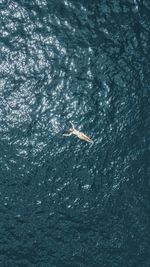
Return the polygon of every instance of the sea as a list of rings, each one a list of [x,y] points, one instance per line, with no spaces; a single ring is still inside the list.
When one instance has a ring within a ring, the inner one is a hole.
[[[150,1],[145,0],[0,0],[0,146],[0,267],[150,267],[150,262]],[[67,137],[62,134],[67,133],[72,124],[75,128],[91,137],[94,143],[88,143],[72,135]]]

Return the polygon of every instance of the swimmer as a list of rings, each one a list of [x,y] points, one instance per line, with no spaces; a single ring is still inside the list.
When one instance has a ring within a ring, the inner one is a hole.
[[[91,138],[86,135],[82,132],[79,131],[75,129],[72,123],[71,122],[72,128],[69,129],[69,133],[63,134],[63,136],[68,136],[75,135],[79,138],[90,143],[94,143],[91,139]]]

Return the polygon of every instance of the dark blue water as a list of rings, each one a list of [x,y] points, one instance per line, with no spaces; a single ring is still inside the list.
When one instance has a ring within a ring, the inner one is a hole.
[[[67,0],[22,0],[18,1],[0,0],[1,13],[0,20],[1,45],[0,118],[0,267],[142,267],[150,267],[150,166],[149,162],[150,140],[150,6],[149,0],[86,0],[75,1]],[[94,141],[93,145],[80,140],[75,137],[63,137],[62,135],[71,126],[69,122],[73,122],[76,128],[91,136]]]

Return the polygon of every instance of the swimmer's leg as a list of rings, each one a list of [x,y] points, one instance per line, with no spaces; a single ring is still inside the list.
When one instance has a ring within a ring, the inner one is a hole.
[[[94,143],[94,141],[88,138],[85,138],[84,140],[90,143]]]
[[[82,139],[90,143],[94,143],[92,139],[83,133],[82,132],[81,137]]]

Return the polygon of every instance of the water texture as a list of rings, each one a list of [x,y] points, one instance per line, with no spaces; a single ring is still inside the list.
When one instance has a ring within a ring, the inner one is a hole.
[[[0,57],[1,69],[0,94],[0,267],[142,267],[150,267],[150,166],[149,162],[150,140],[150,6],[149,0],[79,0],[15,0],[0,0],[1,11],[0,22],[0,40],[1,52]],[[75,137],[63,137],[62,135],[71,126],[70,122],[74,123],[75,127],[90,135],[94,141],[93,145],[80,140]]]

